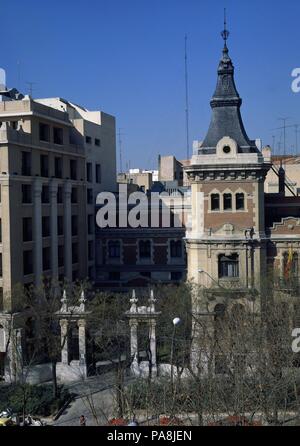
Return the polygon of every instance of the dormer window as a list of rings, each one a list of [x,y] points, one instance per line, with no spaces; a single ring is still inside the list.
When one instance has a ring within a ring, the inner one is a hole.
[[[230,146],[229,145],[225,145],[223,148],[223,151],[225,154],[229,154],[231,150]]]

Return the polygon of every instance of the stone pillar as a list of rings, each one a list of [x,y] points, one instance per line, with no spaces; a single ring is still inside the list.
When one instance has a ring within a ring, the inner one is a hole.
[[[152,371],[152,375],[157,375],[157,371],[156,352],[156,321],[153,319],[151,319],[149,325],[149,335],[150,345],[151,359]]]
[[[68,365],[69,363],[68,341],[68,320],[66,319],[62,319],[60,320],[61,334],[61,360],[62,364]]]
[[[78,338],[79,344],[79,360],[81,365],[86,365],[86,322],[84,319],[80,319],[78,322],[78,332],[79,340]]]
[[[42,266],[43,262],[42,253],[42,209],[41,201],[42,183],[40,178],[35,178],[34,183],[34,266],[35,286],[40,286],[41,285],[43,270]]]
[[[57,223],[57,195],[58,185],[56,180],[52,178],[50,185],[50,212],[51,212],[50,216],[51,228],[51,265],[52,279],[54,286],[57,285],[58,279],[58,246]]]
[[[67,181],[64,185],[64,262],[65,270],[64,272],[65,278],[71,282],[72,280],[72,233],[71,198],[71,183]]]
[[[136,358],[138,361],[138,331],[137,333],[138,327],[138,322],[136,319],[132,319],[129,321],[130,327],[130,347],[131,357]]]

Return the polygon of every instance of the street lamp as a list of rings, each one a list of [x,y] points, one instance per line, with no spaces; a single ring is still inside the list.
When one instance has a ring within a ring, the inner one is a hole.
[[[213,282],[217,284],[219,288],[224,288],[224,287],[220,285],[218,281],[217,281],[206,271],[201,268],[199,270],[198,268],[198,273],[203,273],[207,275]]]
[[[171,389],[173,395],[173,363],[174,347],[174,343],[176,327],[180,324],[181,320],[179,317],[175,317],[172,322],[173,324],[173,329],[171,345],[171,354],[170,358],[171,366]]]

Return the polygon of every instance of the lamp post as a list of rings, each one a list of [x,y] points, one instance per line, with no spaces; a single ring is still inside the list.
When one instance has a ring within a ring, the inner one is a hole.
[[[179,317],[175,317],[172,322],[173,324],[173,329],[171,345],[171,353],[170,357],[171,367],[171,391],[173,395],[173,365],[174,347],[174,343],[176,328],[179,324],[181,321]]]
[[[203,273],[207,275],[212,281],[218,285],[218,287],[223,289],[224,287],[220,285],[218,281],[213,278],[209,273],[201,268],[199,270],[198,268],[198,273]]]

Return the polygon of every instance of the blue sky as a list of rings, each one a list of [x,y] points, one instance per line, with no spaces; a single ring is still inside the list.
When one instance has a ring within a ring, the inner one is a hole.
[[[291,70],[300,66],[299,36],[300,4],[299,0],[242,0],[59,0],[44,1],[36,0],[2,0],[0,38],[2,48],[0,66],[6,70],[8,84],[28,93],[27,81],[34,81],[33,97],[61,96],[91,109],[100,109],[116,116],[118,129],[122,127],[123,164],[130,162],[131,167],[155,168],[158,154],[173,154],[179,158],[185,158],[186,150],[185,133],[184,36],[188,35],[188,58],[190,117],[190,140],[203,138],[209,125],[210,115],[209,101],[215,88],[217,67],[222,47],[223,8],[227,7],[228,25],[230,36],[228,45],[236,70],[236,82],[238,90],[243,99],[242,114],[249,138],[261,137],[264,143],[272,144],[274,135],[277,148],[281,132],[272,129],[280,126],[279,117],[289,117],[288,124],[300,123],[300,93],[296,94],[291,91]],[[295,132],[293,128],[287,131],[288,146],[295,146]]]

